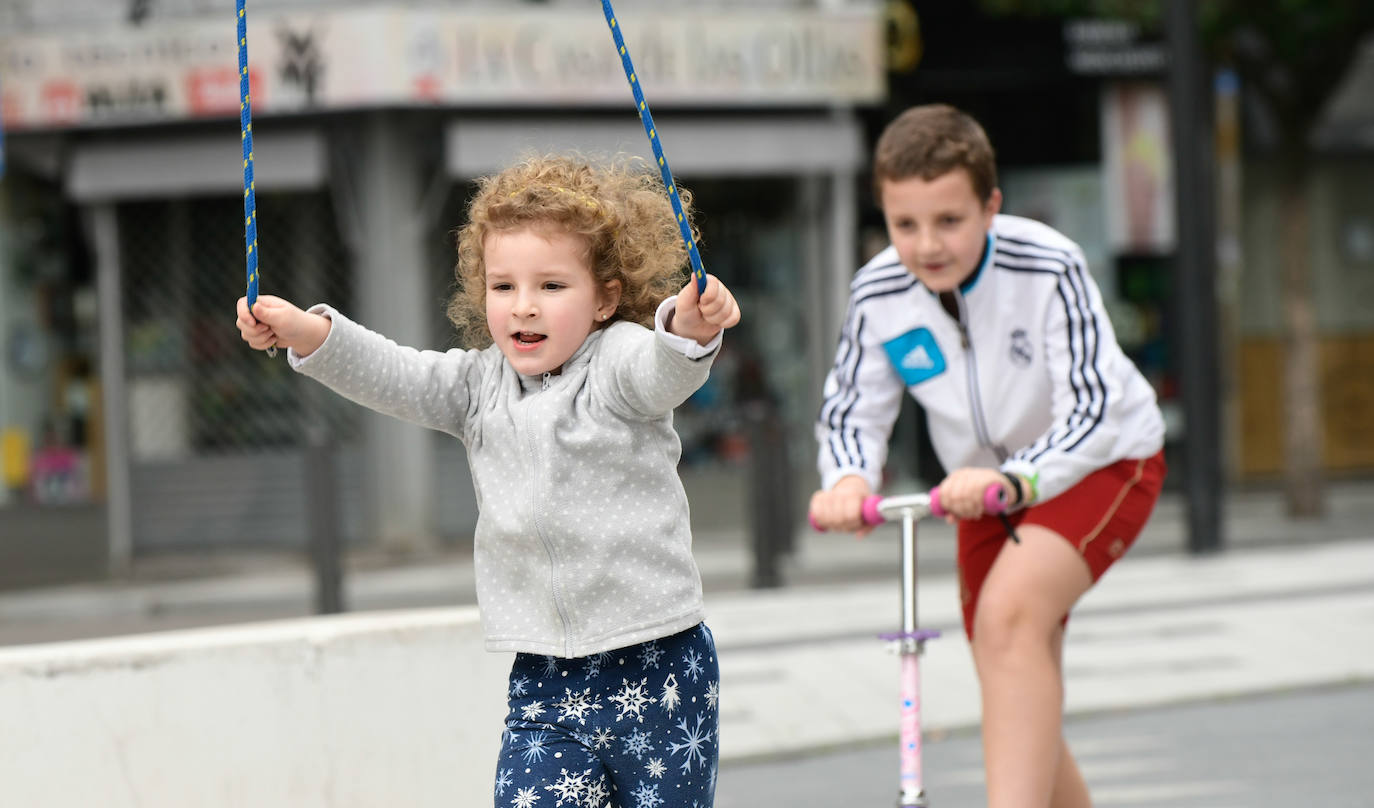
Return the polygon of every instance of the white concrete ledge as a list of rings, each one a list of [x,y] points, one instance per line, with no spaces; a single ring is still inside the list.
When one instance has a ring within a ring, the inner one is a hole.
[[[0,650],[0,803],[54,808],[190,806],[461,806],[490,804],[510,655],[485,653],[475,607],[315,618]]]

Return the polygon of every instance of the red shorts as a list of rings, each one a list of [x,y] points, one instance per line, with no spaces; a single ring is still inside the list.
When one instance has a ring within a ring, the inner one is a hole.
[[[1059,496],[1007,516],[1013,527],[1029,524],[1042,526],[1064,537],[1077,548],[1088,567],[1095,583],[1131,546],[1146,522],[1161,491],[1166,466],[1162,451],[1149,458],[1122,460],[1093,472]],[[993,564],[1008,538],[1005,526],[996,516],[960,522],[958,526],[958,558],[963,619],[966,633],[971,639],[974,616],[982,586]]]

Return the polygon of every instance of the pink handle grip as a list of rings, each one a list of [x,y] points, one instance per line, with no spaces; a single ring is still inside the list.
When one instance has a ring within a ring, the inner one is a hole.
[[[1004,499],[1004,490],[1000,484],[994,483],[985,488],[983,504],[986,514],[995,515],[1005,512],[1006,506]],[[930,491],[930,503],[932,515],[942,519],[949,514],[940,504],[939,491],[938,487]]]
[[[884,523],[885,519],[879,510],[879,506],[883,498],[878,495],[870,495],[863,500],[861,511],[861,516],[866,525],[876,526]]]

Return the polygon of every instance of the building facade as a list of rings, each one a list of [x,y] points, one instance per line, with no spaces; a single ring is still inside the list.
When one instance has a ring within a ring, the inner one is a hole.
[[[121,570],[136,554],[166,548],[296,544],[309,530],[306,476],[326,473],[335,482],[345,538],[413,552],[471,533],[477,511],[457,441],[375,416],[325,393],[239,342],[231,312],[245,285],[238,81],[232,0],[36,3],[1,2],[0,77],[6,138],[2,331],[11,357],[0,374],[0,426],[5,432],[4,542],[35,545],[74,531],[70,549]],[[405,345],[446,348],[455,344],[442,312],[452,288],[453,240],[473,179],[529,151],[651,154],[600,7],[592,3],[332,3],[251,2],[248,29],[262,290],[305,304],[327,300]],[[734,287],[750,316],[707,386],[678,416],[689,488],[737,493],[744,426],[736,411],[736,374],[765,355],[764,375],[797,439],[804,440],[855,253],[856,190],[867,144],[856,109],[882,101],[885,89],[882,5],[865,2],[626,3],[620,21],[674,172],[696,196],[705,263]],[[736,494],[719,509],[699,508],[706,530],[743,513]],[[318,443],[329,446],[333,462],[311,464]]]

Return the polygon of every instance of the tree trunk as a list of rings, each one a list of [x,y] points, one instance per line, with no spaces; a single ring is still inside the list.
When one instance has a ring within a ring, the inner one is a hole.
[[[1320,388],[1321,370],[1311,263],[1307,186],[1309,162],[1291,154],[1283,161],[1280,215],[1285,338],[1283,385],[1285,462],[1284,467],[1286,496],[1289,514],[1298,517],[1318,517],[1326,510],[1322,464],[1324,435]]]

